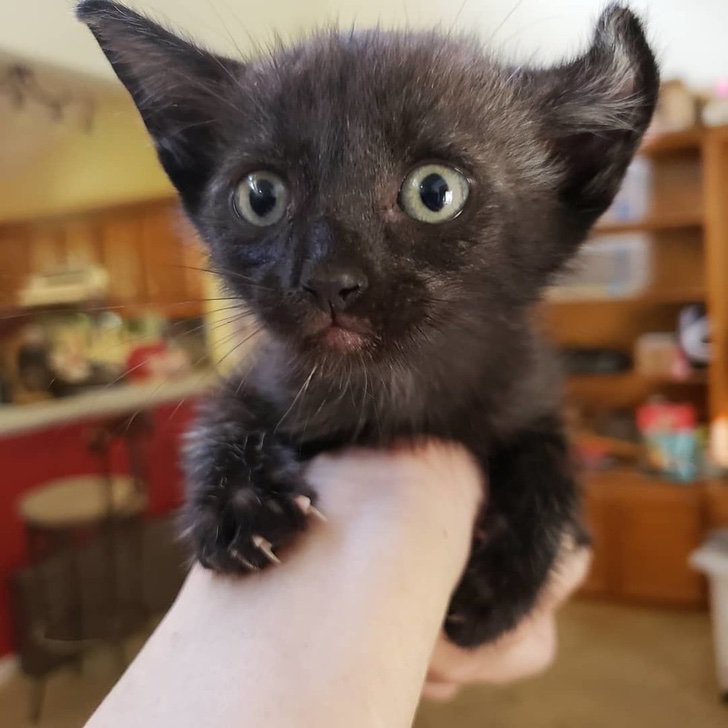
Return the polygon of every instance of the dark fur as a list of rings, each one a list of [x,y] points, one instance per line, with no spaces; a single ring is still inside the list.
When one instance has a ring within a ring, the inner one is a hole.
[[[652,114],[658,87],[658,71],[637,19],[626,9],[612,5],[600,19],[591,47],[583,56],[553,69],[510,68],[494,61],[474,40],[431,33],[326,31],[261,59],[243,62],[215,57],[112,1],[86,0],[78,8],[139,107],[167,171],[231,291],[242,299],[266,328],[266,343],[251,371],[230,381],[205,408],[189,441],[187,523],[199,559],[214,570],[240,572],[269,563],[250,540],[257,533],[283,548],[307,522],[290,497],[300,493],[316,496],[302,478],[302,462],[320,451],[354,442],[385,446],[395,438],[426,434],[463,443],[477,456],[489,478],[488,504],[478,523],[470,563],[454,596],[445,629],[461,645],[475,645],[512,628],[533,605],[555,560],[564,533],[579,533],[577,495],[559,415],[559,386],[551,356],[531,329],[531,305],[611,201]],[[309,338],[323,315],[302,288],[302,269],[312,266],[336,266],[363,272],[370,285],[348,311],[373,332],[365,350],[336,354]],[[444,160],[466,171],[473,186],[463,214],[448,223],[433,226],[410,219],[397,206],[398,189],[411,166],[428,159]],[[231,194],[243,174],[261,168],[277,170],[291,186],[291,214],[269,230],[246,225],[231,210]]]

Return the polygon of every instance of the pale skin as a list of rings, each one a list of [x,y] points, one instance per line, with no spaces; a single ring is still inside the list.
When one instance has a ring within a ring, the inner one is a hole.
[[[157,728],[195,726],[277,728],[408,728],[422,694],[433,699],[450,699],[465,683],[500,683],[532,675],[550,664],[554,649],[553,612],[582,579],[588,560],[588,552],[565,548],[558,579],[553,579],[533,615],[496,644],[466,652],[446,642],[439,634],[448,601],[467,559],[474,518],[484,495],[479,472],[467,453],[454,446],[430,443],[413,450],[378,452],[356,450],[315,460],[308,477],[320,496],[319,507],[329,520],[315,523],[295,548],[280,554],[283,564],[244,579],[218,576],[199,567],[193,568],[177,600],[133,664],[86,725],[99,728],[153,725]]]

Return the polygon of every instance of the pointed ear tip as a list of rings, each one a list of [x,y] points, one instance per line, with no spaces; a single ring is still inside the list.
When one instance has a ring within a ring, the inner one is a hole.
[[[98,15],[103,13],[107,14],[115,11],[120,13],[125,7],[111,0],[81,0],[76,4],[75,11],[76,17],[80,20],[84,22],[91,20]]]
[[[631,53],[646,60],[647,56],[654,60],[654,55],[642,19],[627,5],[617,2],[609,5],[602,14],[598,22],[595,34],[595,43],[599,46],[613,47],[617,45],[630,49]]]
[[[613,31],[622,32],[626,30],[642,32],[642,23],[638,15],[626,4],[619,2],[613,2],[608,5],[599,18],[598,27],[600,31],[615,32]]]

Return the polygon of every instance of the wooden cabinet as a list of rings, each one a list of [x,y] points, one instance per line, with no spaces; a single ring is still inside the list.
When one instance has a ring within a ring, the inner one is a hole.
[[[141,226],[138,217],[112,213],[101,220],[101,259],[109,274],[109,300],[116,305],[127,305],[147,300],[147,294],[140,243],[140,232]]]
[[[189,299],[193,302],[200,302],[205,295],[203,278],[210,265],[205,247],[189,224],[185,223],[182,227],[182,242],[181,251],[183,268],[182,268],[185,279],[185,289]]]
[[[62,225],[41,224],[30,227],[27,233],[30,267],[33,273],[43,274],[61,270],[67,267],[63,232]]]
[[[67,216],[55,219],[0,226],[0,310],[17,307],[18,292],[31,272],[38,273],[75,269],[94,264],[102,266],[109,272],[108,304],[119,308],[121,312],[136,313],[145,309],[157,309],[172,317],[199,316],[203,310],[203,269],[207,266],[205,253],[194,232],[181,213],[176,202],[171,200],[159,200]]]
[[[141,234],[140,245],[148,300],[160,304],[174,304],[186,301],[188,294],[182,252],[182,242],[175,229],[178,214],[171,206],[161,205],[144,211],[141,215]]]
[[[645,603],[688,606],[699,606],[705,602],[705,586],[702,577],[688,565],[688,556],[702,542],[706,528],[705,514],[706,488],[701,485],[687,486],[652,480],[631,471],[619,471],[591,476],[585,488],[585,515],[591,529],[594,542],[594,562],[584,590],[587,594],[605,596]]]
[[[603,596],[609,594],[611,581],[609,573],[610,557],[609,516],[609,508],[608,501],[600,489],[592,488],[586,488],[584,495],[584,518],[588,526],[592,542],[592,560],[589,572],[582,588],[582,593],[593,596]]]
[[[62,229],[65,259],[65,265],[70,269],[83,269],[91,265],[103,265],[100,236],[101,232],[100,225],[101,220],[95,216],[89,218],[85,216],[67,219],[62,225]]]
[[[151,302],[167,307],[177,315],[181,312],[202,311],[202,270],[205,266],[204,254],[190,225],[183,217],[175,204],[163,203],[145,210],[141,217],[140,248],[145,276],[147,299]]]
[[[725,482],[716,480],[707,482],[705,489],[706,503],[706,512],[707,526],[709,529],[728,528],[728,487]]]
[[[17,302],[19,291],[26,283],[31,270],[27,231],[19,227],[8,227],[0,240],[0,309],[14,307]]]

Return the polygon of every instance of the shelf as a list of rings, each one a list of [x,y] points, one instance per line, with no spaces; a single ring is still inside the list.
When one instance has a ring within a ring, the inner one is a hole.
[[[638,152],[646,156],[655,156],[667,153],[693,150],[697,151],[700,149],[705,136],[705,131],[701,126],[683,131],[661,134],[646,140]]]
[[[701,302],[705,300],[705,290],[701,287],[689,288],[660,291],[656,289],[648,290],[636,295],[623,297],[589,297],[575,298],[547,297],[544,302],[549,306],[561,307],[578,306],[624,306],[670,304],[675,305],[696,302]]]
[[[688,287],[662,291],[658,289],[648,290],[632,299],[639,302],[665,304],[683,304],[704,301],[706,297],[706,293],[704,287]]]
[[[681,397],[684,395],[692,401],[703,401],[708,385],[707,374],[698,372],[683,380],[673,379],[669,377],[647,377],[632,371],[611,374],[601,374],[570,375],[566,381],[566,393],[570,402],[605,409],[630,409],[640,404],[656,393],[663,391],[671,391],[675,393],[679,388]]]
[[[640,221],[630,222],[600,223],[596,225],[592,232],[592,236],[638,232],[657,232],[665,230],[672,230],[686,228],[699,227],[703,225],[704,217],[702,211],[689,211],[673,214],[650,217]]]
[[[640,460],[644,455],[645,448],[643,444],[641,443],[599,435],[594,433],[584,431],[580,431],[575,433],[572,437],[577,446],[586,447],[594,447],[608,451],[611,455],[619,458],[636,462]]]
[[[199,318],[205,314],[203,301],[188,300],[177,302],[156,302],[142,301],[131,303],[120,303],[116,301],[111,301],[104,303],[82,302],[34,307],[10,306],[0,307],[0,327],[4,328],[23,324],[41,316],[65,312],[74,313],[97,314],[108,312],[116,313],[125,318],[139,317],[151,312],[157,313],[170,319]]]
[[[705,495],[706,481],[702,477],[687,483],[677,482],[659,474],[651,474],[638,467],[619,467],[600,471],[589,471],[582,480],[586,489],[602,490],[606,494],[617,495],[624,494],[638,501],[655,496],[660,497],[668,501],[689,502],[702,501]]]
[[[695,372],[683,379],[668,377],[644,377],[646,381],[653,382],[658,385],[663,386],[707,386],[709,382],[707,372]]]
[[[655,386],[704,386],[708,384],[708,376],[706,371],[698,371],[691,373],[687,378],[682,379],[666,376],[654,376],[644,375],[632,370],[622,372],[599,374],[573,374],[568,376],[569,382],[579,386],[583,385],[588,386],[603,384],[613,388],[628,383],[641,382]]]
[[[197,318],[204,315],[204,302],[197,300],[186,300],[188,301],[170,302],[140,302],[119,306],[119,313],[126,317],[130,317],[142,315],[151,312],[155,312],[168,318]]]

